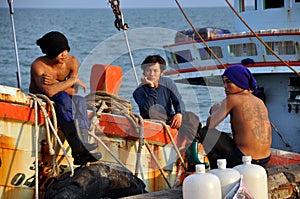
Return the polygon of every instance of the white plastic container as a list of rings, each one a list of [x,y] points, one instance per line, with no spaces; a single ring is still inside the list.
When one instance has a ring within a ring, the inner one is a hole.
[[[221,185],[220,181],[216,175],[209,173],[205,173],[205,165],[203,164],[197,164],[196,167],[196,173],[191,175],[190,175],[184,179],[183,184],[182,191],[183,189],[183,199],[221,199],[222,194],[221,193]]]
[[[268,188],[267,175],[266,171],[262,166],[254,164],[251,164],[252,157],[250,156],[243,156],[242,161],[243,159],[243,164],[241,165],[236,166],[232,169],[234,169],[238,170],[243,177],[245,183],[248,189],[255,199],[267,199],[268,197]]]
[[[227,159],[218,159],[217,162],[218,167],[219,168],[210,170],[208,173],[211,173],[215,175],[219,178],[221,184],[222,198],[224,198],[227,194],[240,180],[240,174],[237,170],[229,168],[226,168],[227,161],[225,160]]]

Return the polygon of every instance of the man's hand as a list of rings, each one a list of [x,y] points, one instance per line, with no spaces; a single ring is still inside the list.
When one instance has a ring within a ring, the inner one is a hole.
[[[76,86],[80,86],[83,87],[85,93],[87,90],[87,86],[86,85],[81,79],[77,78],[76,79],[75,84]]]
[[[182,120],[182,114],[178,113],[174,115],[170,122],[170,127],[176,129],[177,129],[181,126]]]
[[[53,76],[53,75],[47,73],[43,73],[42,78],[42,83],[46,85],[50,85],[54,84],[58,82],[58,80],[56,80]]]
[[[150,81],[146,76],[142,76],[141,81],[143,85],[145,84],[149,86],[150,87],[154,87],[155,86],[154,82]]]

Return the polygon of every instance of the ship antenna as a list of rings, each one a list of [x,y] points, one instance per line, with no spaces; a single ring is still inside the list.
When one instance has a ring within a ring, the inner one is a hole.
[[[120,5],[120,0],[109,0],[111,7],[115,16],[115,20],[114,24],[116,28],[120,31],[122,29],[124,34],[125,40],[129,55],[133,71],[134,71],[134,74],[137,86],[139,85],[139,83],[135,66],[129,43],[128,38],[126,31],[129,27],[127,23],[124,23],[124,18],[122,12],[121,14]]]
[[[190,25],[197,36],[197,37],[201,38],[200,39],[212,55],[219,63],[219,64],[223,66],[224,69],[225,67],[224,65],[218,57],[208,45],[203,38],[196,29],[194,25],[192,23],[188,17],[185,13],[180,4],[178,1],[179,0],[175,0],[179,8],[187,21]]]
[[[225,0],[226,2],[233,11],[237,16],[246,26],[254,35],[271,53],[283,63],[289,68],[296,74],[299,76],[300,76],[299,72],[298,72],[293,68],[278,55],[269,47],[270,46],[266,44],[261,38],[247,23],[237,11],[228,0]]]
[[[14,23],[14,19],[13,17],[14,13],[13,4],[13,0],[8,0],[8,2],[10,10],[10,16],[12,28],[13,38],[14,42],[15,54],[16,58],[17,70],[16,74],[17,76],[17,80],[18,88],[21,89],[21,82],[20,67],[19,63],[18,50],[16,36]]]

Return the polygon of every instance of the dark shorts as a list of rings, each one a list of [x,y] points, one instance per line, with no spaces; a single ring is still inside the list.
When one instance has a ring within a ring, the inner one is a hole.
[[[262,165],[263,166],[269,162],[271,157],[271,155],[268,156],[268,157],[260,159],[252,159],[251,163],[254,164]],[[236,146],[235,151],[236,153],[242,157],[243,156],[245,156]]]

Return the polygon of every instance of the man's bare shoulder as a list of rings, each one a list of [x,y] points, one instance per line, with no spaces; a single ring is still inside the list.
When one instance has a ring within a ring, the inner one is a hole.
[[[241,99],[246,100],[252,100],[256,98],[250,91],[244,91],[246,92],[235,94],[227,95],[225,99],[228,101],[241,101]]]
[[[240,109],[245,106],[251,106],[257,105],[262,106],[263,102],[262,104],[258,101],[261,99],[259,99],[250,92],[248,93],[229,95],[227,95],[225,99],[225,103],[227,107],[227,109],[231,109],[235,108]]]
[[[74,63],[78,63],[78,61],[77,57],[73,55],[69,55],[68,60],[68,62]]]
[[[239,102],[242,100],[240,99],[245,97],[245,95],[237,94],[230,94],[232,95],[227,95],[225,99],[224,100],[226,104],[232,104],[239,103]]]
[[[69,55],[68,59],[66,63],[67,68],[71,69],[78,68],[78,61],[77,57],[73,55]]]
[[[31,65],[31,72],[34,73],[41,73],[46,70],[47,66],[46,61],[45,63],[45,59],[42,55],[42,57],[39,57],[34,60]]]
[[[46,65],[44,56],[42,56],[37,58],[32,62],[31,66],[33,67]]]

